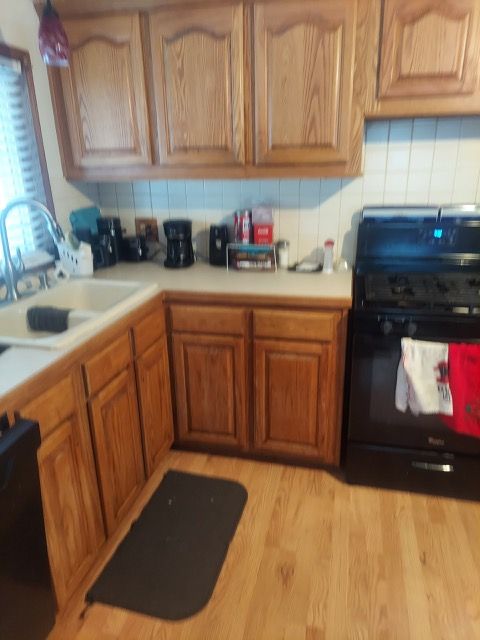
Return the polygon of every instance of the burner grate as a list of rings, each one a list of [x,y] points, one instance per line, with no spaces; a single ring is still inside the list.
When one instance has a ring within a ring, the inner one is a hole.
[[[433,308],[452,309],[456,307],[480,307],[480,274],[462,274],[458,273],[438,274],[396,274],[375,273],[365,275],[365,302],[369,304],[395,306],[402,308]]]

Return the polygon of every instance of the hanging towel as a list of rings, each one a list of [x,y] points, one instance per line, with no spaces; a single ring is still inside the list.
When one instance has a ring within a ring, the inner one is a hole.
[[[401,343],[402,352],[397,373],[397,381],[395,399],[396,408],[405,413],[408,407],[414,415],[425,414],[436,414],[440,413],[451,416],[453,412],[452,399],[448,375],[448,364],[449,344],[443,343],[414,340],[410,338],[402,338]]]
[[[480,344],[460,344],[452,343],[449,347],[449,380],[453,401],[453,413],[452,417],[442,416],[442,421],[450,428],[460,433],[480,438]]]

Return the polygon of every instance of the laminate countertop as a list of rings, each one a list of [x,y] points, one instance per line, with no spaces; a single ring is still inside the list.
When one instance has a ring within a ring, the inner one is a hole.
[[[178,269],[167,269],[155,262],[144,262],[140,263],[120,263],[114,267],[97,271],[94,277],[121,280],[133,280],[157,283],[160,290],[167,292],[187,292],[192,293],[249,297],[297,299],[305,298],[319,305],[327,301],[339,308],[350,308],[352,299],[352,271],[347,271],[325,274],[320,272],[304,273],[279,270],[275,273],[267,272],[253,272],[230,270],[220,267],[214,267],[203,262],[198,262],[188,268]]]
[[[172,296],[176,293],[199,296],[207,294],[215,298],[237,296],[242,303],[257,302],[292,304],[315,306],[327,306],[341,308],[350,308],[351,304],[352,275],[351,271],[330,274],[316,273],[300,273],[281,271],[274,273],[257,273],[233,271],[199,262],[189,268],[176,270],[167,269],[155,262],[121,263],[113,267],[95,272],[95,278],[111,280],[134,281],[157,285],[149,297],[163,291]],[[12,347],[0,354],[0,413],[3,412],[2,399],[17,387],[51,366],[66,354],[119,318],[114,318],[110,322],[91,332],[85,334],[75,343],[64,349],[50,349],[23,347]]]

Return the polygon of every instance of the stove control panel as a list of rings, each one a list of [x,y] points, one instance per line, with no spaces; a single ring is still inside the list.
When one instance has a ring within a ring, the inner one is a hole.
[[[378,324],[380,331],[383,335],[387,336],[393,333],[410,337],[414,337],[418,328],[416,322],[407,317],[393,318],[389,318],[385,316],[378,316]]]
[[[433,228],[431,226],[424,228],[420,228],[418,231],[419,241],[424,244],[427,244],[431,246],[453,246],[456,244],[458,236],[458,228],[452,227],[433,226]]]

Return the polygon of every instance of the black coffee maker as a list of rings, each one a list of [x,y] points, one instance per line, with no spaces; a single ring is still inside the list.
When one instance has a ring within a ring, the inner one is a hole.
[[[191,238],[192,230],[192,224],[190,220],[184,219],[172,220],[164,221],[163,225],[167,242],[167,256],[164,262],[164,266],[168,268],[177,268],[188,267],[194,263],[194,256]]]
[[[211,225],[210,228],[209,257],[209,261],[211,265],[226,267],[227,263],[228,226],[224,225]]]

